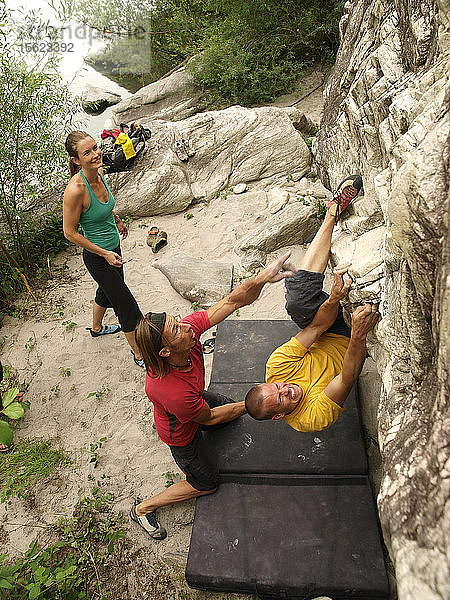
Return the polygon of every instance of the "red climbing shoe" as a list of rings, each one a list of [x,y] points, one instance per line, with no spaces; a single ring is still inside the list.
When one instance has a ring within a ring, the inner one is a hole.
[[[340,219],[343,212],[348,206],[358,195],[362,187],[362,178],[358,175],[350,175],[343,180],[339,185],[332,200],[328,203],[326,207],[330,215],[334,216],[337,223]]]

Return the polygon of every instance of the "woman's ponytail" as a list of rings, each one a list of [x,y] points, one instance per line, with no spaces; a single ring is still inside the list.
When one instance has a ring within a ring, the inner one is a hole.
[[[87,137],[93,137],[86,132],[82,131],[72,131],[67,137],[65,144],[65,148],[69,155],[69,165],[70,177],[72,177],[80,170],[80,166],[75,163],[73,159],[78,159],[77,146],[79,142]]]

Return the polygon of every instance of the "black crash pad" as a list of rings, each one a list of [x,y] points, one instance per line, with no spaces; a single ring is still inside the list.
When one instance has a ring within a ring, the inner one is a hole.
[[[291,321],[287,320],[228,320],[219,324],[217,328],[214,357],[210,383],[225,383],[265,382],[265,365],[270,354],[277,348],[299,332],[299,328]]]
[[[295,485],[250,485],[238,483],[223,483],[216,494],[197,499],[186,574],[187,583],[193,588],[227,592],[256,593],[262,598],[310,599],[323,594],[334,599],[385,600],[390,596],[377,525],[377,517],[369,485],[366,478],[355,478],[353,484],[339,484],[340,478],[328,479],[329,485],[316,485],[307,477],[301,486],[297,480]]]
[[[302,433],[293,429],[283,421],[257,421],[246,415],[220,429],[203,433],[216,458],[222,480],[231,475],[264,474],[362,474],[366,474],[368,469],[357,403],[356,385],[345,403],[346,410],[333,426],[326,430],[310,433]],[[252,384],[222,384],[211,384],[209,390],[223,394],[237,401],[244,399]],[[217,353],[213,360],[220,362],[224,359]]]

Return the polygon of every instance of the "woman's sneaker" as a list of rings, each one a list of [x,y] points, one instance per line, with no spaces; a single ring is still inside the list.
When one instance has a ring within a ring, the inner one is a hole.
[[[145,514],[141,516],[137,515],[135,507],[138,503],[139,505],[141,501],[140,499],[136,499],[131,509],[130,514],[130,519],[137,523],[141,528],[145,530],[148,535],[154,539],[158,540],[162,540],[167,537],[167,533],[165,528],[160,525],[156,517],[156,510]]]
[[[362,187],[362,178],[358,175],[350,175],[343,180],[339,185],[332,200],[326,205],[326,207],[330,215],[334,216],[336,223],[339,221],[343,212],[348,206],[358,195]]]

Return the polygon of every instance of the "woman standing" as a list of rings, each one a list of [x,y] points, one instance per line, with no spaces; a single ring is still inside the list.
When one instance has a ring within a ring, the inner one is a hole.
[[[136,325],[142,314],[136,301],[124,281],[123,265],[126,261],[121,257],[120,234],[124,240],[128,234],[127,227],[113,211],[115,203],[114,198],[103,176],[101,151],[94,139],[87,133],[82,131],[74,131],[67,136],[65,146],[70,158],[69,163],[71,178],[64,193],[63,208],[63,223],[64,237],[83,248],[83,260],[87,269],[99,286],[93,304],[93,323],[90,329],[91,336],[96,337],[123,331],[131,348],[135,363],[144,368],[141,352],[136,344],[134,332]],[[108,307],[113,308],[121,325],[102,325],[103,317]],[[79,224],[81,228],[81,234],[77,230]]]

